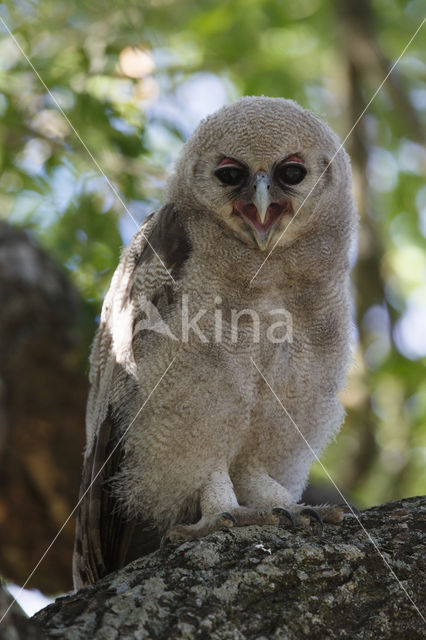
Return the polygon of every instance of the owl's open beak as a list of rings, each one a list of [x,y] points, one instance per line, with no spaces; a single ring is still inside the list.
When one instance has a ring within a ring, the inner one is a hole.
[[[252,202],[246,202],[242,201],[234,203],[234,208],[249,228],[260,250],[263,251],[267,248],[276,227],[285,213],[291,213],[291,203],[287,200],[276,202],[271,202],[269,191],[270,187],[270,180],[265,171],[259,171],[256,175],[253,184],[254,193]]]

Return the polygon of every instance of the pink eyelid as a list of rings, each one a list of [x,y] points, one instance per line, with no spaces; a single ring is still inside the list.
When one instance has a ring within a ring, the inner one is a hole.
[[[218,168],[224,166],[234,166],[239,168],[243,168],[243,165],[236,160],[235,159],[226,157],[219,163]]]
[[[243,165],[236,160],[232,158],[226,157],[219,163],[218,168],[220,167],[227,166],[234,166],[239,168],[243,168]],[[299,163],[303,164],[303,162],[299,156],[295,155],[291,155],[285,159],[284,163],[292,162]]]
[[[288,157],[284,160],[284,163],[291,162],[303,163],[302,162],[302,160],[296,155],[292,155]]]

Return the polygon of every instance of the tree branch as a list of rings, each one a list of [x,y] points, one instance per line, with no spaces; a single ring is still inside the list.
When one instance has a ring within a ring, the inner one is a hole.
[[[313,524],[310,530],[267,527],[243,527],[213,534],[203,539],[165,548],[132,563],[120,571],[72,595],[60,599],[34,616],[48,637],[65,640],[102,639],[212,639],[315,638],[409,638],[413,640],[423,637],[424,620],[407,595],[420,607],[425,595],[424,548],[426,525],[426,498],[413,498],[369,509],[362,514],[363,530],[353,517],[345,519],[342,525],[326,525],[322,534]],[[368,537],[375,539],[387,564],[383,560]]]

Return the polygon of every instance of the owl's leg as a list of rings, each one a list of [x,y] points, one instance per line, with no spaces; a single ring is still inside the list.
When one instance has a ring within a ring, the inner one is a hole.
[[[280,517],[269,512],[265,513],[241,507],[238,503],[234,490],[233,484],[227,471],[219,471],[212,473],[200,493],[200,503],[202,518],[193,525],[178,525],[171,528],[164,536],[164,541],[180,541],[202,537],[213,531],[238,525],[251,524],[268,524],[277,525]]]
[[[333,506],[319,506],[314,508],[301,504],[295,504],[286,488],[264,471],[256,470],[247,467],[243,470],[239,470],[233,477],[236,495],[239,502],[250,509],[257,509],[283,516],[287,522],[292,516],[297,524],[308,524],[311,518],[320,522],[340,523],[343,519],[345,513],[341,507]]]
[[[313,508],[305,505],[295,504],[288,491],[284,487],[265,472],[247,469],[233,476],[234,484],[226,471],[214,472],[209,478],[200,493],[200,504],[202,517],[195,524],[174,526],[164,535],[164,541],[181,541],[199,538],[219,529],[256,524],[263,525],[293,524],[308,525],[312,519],[322,522],[340,523],[343,519],[344,513],[340,507],[323,506]]]
[[[200,499],[201,517],[199,521],[191,525],[177,525],[168,530],[164,537],[165,541],[178,541],[202,537],[215,530],[232,527],[235,522],[235,518],[231,513],[238,505],[231,480],[227,471],[218,471],[211,474],[200,492]]]

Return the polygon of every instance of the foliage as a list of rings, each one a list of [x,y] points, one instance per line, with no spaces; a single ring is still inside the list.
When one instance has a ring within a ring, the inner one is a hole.
[[[235,0],[231,2],[207,0],[119,0],[106,6],[105,2],[16,0],[0,6],[0,15],[47,86],[43,84],[0,23],[0,206],[2,216],[32,231],[71,275],[95,318],[117,261],[122,240],[127,241],[143,217],[159,205],[165,176],[181,144],[200,116],[243,93],[290,97],[325,117],[343,138],[355,122],[354,106],[359,106],[358,116],[386,74],[386,59],[395,61],[422,20],[422,3],[381,0],[343,3],[314,0]],[[408,48],[392,78],[374,99],[346,146],[352,153],[361,218],[361,236],[357,290],[357,305],[361,347],[344,398],[348,411],[347,426],[323,459],[338,485],[349,489],[361,505],[423,492],[426,451],[426,384],[424,380],[425,334],[425,279],[426,191],[420,178],[426,163],[417,133],[425,103],[424,74],[419,35]],[[340,5],[357,5],[356,15],[344,16]],[[316,480],[326,480],[318,465],[312,473]],[[370,259],[372,272],[360,270]],[[351,51],[351,37],[359,38]]]

